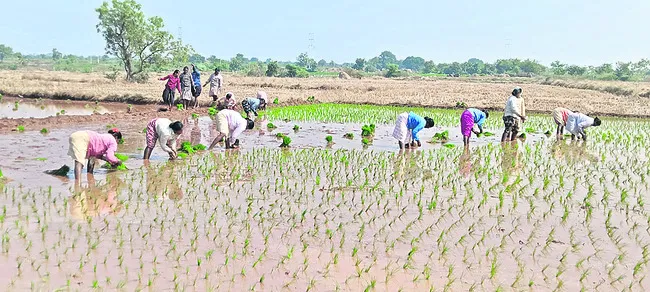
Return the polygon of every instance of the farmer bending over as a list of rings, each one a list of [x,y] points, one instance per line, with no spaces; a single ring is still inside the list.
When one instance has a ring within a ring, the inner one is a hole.
[[[236,101],[231,92],[228,92],[224,98],[217,101],[217,106],[216,106],[218,110],[228,109],[233,111],[236,105]]]
[[[95,159],[105,160],[113,166],[121,164],[120,160],[114,155],[117,150],[117,141],[123,138],[119,129],[113,128],[106,134],[102,134],[92,131],[78,131],[71,134],[69,138],[69,154],[75,161],[74,171],[76,184],[80,182],[82,169],[87,163],[87,172],[92,174],[94,169]]]
[[[463,141],[465,146],[469,146],[471,134],[473,132],[477,135],[483,133],[483,125],[486,120],[489,116],[488,110],[483,109],[469,108],[463,112],[460,119],[461,125],[461,132],[463,136]],[[477,125],[478,131],[474,130],[475,123]]]
[[[580,113],[570,113],[567,119],[566,128],[572,135],[572,140],[576,140],[575,139],[577,135],[579,139],[586,141],[586,134],[584,130],[589,127],[594,126],[601,126],[601,121],[598,117],[592,118],[584,114]]]
[[[395,127],[393,133],[393,137],[397,139],[400,149],[409,148],[409,143],[411,148],[420,147],[421,143],[418,134],[423,128],[430,128],[434,126],[434,121],[428,117],[422,117],[412,112],[408,113],[405,112],[399,115],[398,115]]]
[[[171,160],[177,158],[176,145],[178,136],[182,134],[183,130],[183,124],[179,121],[173,122],[166,118],[155,118],[148,123],[146,131],[146,140],[147,146],[144,152],[144,160],[149,160],[151,153],[155,147],[157,141],[158,141],[162,149],[169,154]]]
[[[557,126],[556,133],[556,137],[559,141],[563,139],[562,135],[565,127],[566,127],[568,116],[573,113],[573,112],[565,108],[555,108],[552,113],[553,119]]]
[[[229,109],[225,109],[218,112],[216,116],[216,128],[219,133],[208,149],[210,150],[214,148],[218,142],[220,142],[225,136],[226,140],[225,143],[226,149],[233,149],[239,147],[239,141],[237,137],[247,129],[253,129],[254,123],[252,120],[243,118],[240,113]]]
[[[526,118],[525,109],[525,103],[524,99],[521,95],[523,90],[519,87],[516,87],[512,92],[512,96],[507,100],[504,112],[503,120],[505,129],[500,142],[513,141],[516,139],[519,129],[520,124],[525,122]]]
[[[250,117],[251,112],[257,116],[258,116],[257,110],[265,110],[267,103],[268,102],[266,93],[263,91],[258,91],[257,93],[257,97],[255,98],[247,98],[242,101],[242,107],[246,113],[248,119],[251,119],[251,115]]]

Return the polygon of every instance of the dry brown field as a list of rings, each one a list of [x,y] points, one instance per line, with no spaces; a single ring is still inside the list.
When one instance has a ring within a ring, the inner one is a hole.
[[[436,78],[414,77],[402,79],[370,78],[346,80],[328,77],[314,77],[305,79],[238,76],[224,73],[225,91],[230,91],[240,98],[253,95],[259,90],[264,90],[273,98],[279,98],[280,104],[300,102],[313,95],[319,102],[414,105],[437,107],[452,107],[461,102],[473,107],[501,108],[513,87],[522,86],[529,111],[546,112],[559,106],[594,114],[633,116],[650,116],[650,107],[647,96],[650,91],[650,82],[591,81],[553,80],[526,78],[475,77],[471,78]],[[11,96],[110,101],[121,101],[131,103],[152,103],[159,100],[165,82],[156,80],[159,76],[153,75],[149,82],[142,84],[129,83],[121,80],[111,81],[98,73],[80,73],[41,71],[0,71],[0,93]],[[206,81],[210,72],[203,72],[202,81]],[[206,87],[202,96],[204,101],[208,100]]]

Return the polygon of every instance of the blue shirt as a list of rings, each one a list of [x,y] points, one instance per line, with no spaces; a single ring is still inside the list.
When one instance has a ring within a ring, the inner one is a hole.
[[[407,125],[407,129],[412,130],[412,134],[413,140],[418,141],[420,141],[418,135],[419,131],[420,131],[425,128],[426,123],[425,119],[422,117],[412,112],[410,112],[408,116]]]
[[[257,110],[259,107],[260,103],[260,99],[256,98],[247,98],[247,100],[250,106],[253,111],[257,111]]]
[[[196,71],[196,67],[193,68],[192,76],[194,83],[195,86],[201,87],[200,75],[200,71],[199,73],[197,69]]]
[[[475,124],[477,124],[482,127],[484,123],[486,120],[486,116],[484,112],[475,108],[466,109],[471,112],[473,116],[473,120]]]

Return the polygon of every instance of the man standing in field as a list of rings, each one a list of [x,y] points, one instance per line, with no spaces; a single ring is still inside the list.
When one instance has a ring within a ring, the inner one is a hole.
[[[194,98],[194,108],[198,108],[199,107],[198,98],[201,94],[202,92],[202,88],[200,78],[200,73],[197,69],[195,65],[196,64],[191,64],[192,68],[192,77],[194,85],[192,88],[192,95]]]
[[[526,119],[525,108],[525,102],[522,96],[521,97],[522,91],[521,87],[517,87],[512,91],[512,95],[507,101],[505,107],[503,119],[505,128],[504,132],[502,136],[501,142],[512,141],[516,139],[519,129],[521,123],[524,123]]]
[[[223,78],[221,74],[219,69],[215,69],[214,73],[212,74],[211,75],[207,81],[203,86],[204,87],[208,84],[210,84],[209,96],[212,97],[213,101],[217,101],[218,100],[218,96],[221,91],[221,90],[223,83]]]

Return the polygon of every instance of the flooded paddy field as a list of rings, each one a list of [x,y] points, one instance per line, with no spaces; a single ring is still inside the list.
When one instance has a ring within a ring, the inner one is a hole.
[[[501,116],[490,118],[486,129],[496,135],[472,139],[472,147],[465,152],[457,126],[459,111],[417,110],[434,117],[438,126],[421,132],[423,141],[429,141],[435,133],[448,130],[451,144],[423,143],[423,148],[399,152],[392,136],[392,120],[399,109],[384,107],[365,108],[361,117],[354,108],[323,105],[271,109],[264,118],[278,127],[270,131],[266,120],[240,138],[243,148],[237,151],[202,151],[180,160],[170,162],[158,147],[150,164],[144,165],[141,159],[146,123],[112,122],[126,134],[118,151],[128,155],[128,171],[109,171],[96,167],[93,179],[84,176],[82,186],[75,189],[71,179],[46,175],[41,171],[71,164],[67,152],[68,134],[81,129],[106,131],[108,122],[55,129],[44,135],[34,130],[0,135],[4,155],[0,165],[5,177],[0,195],[1,214],[0,285],[8,290],[137,290],[289,291],[302,290],[322,291],[525,290],[646,290],[650,239],[650,213],[644,209],[649,195],[647,177],[650,173],[648,142],[650,125],[647,120],[605,120],[601,127],[588,129],[588,142],[559,141],[542,133],[555,128],[550,117],[534,116],[526,123],[528,138],[505,146],[499,143]],[[207,145],[215,135],[211,117],[187,118],[183,140]],[[370,145],[361,143],[361,126],[370,123],[378,124]],[[280,150],[279,132],[292,138],[291,148]],[[353,140],[342,137],[353,132]]]

